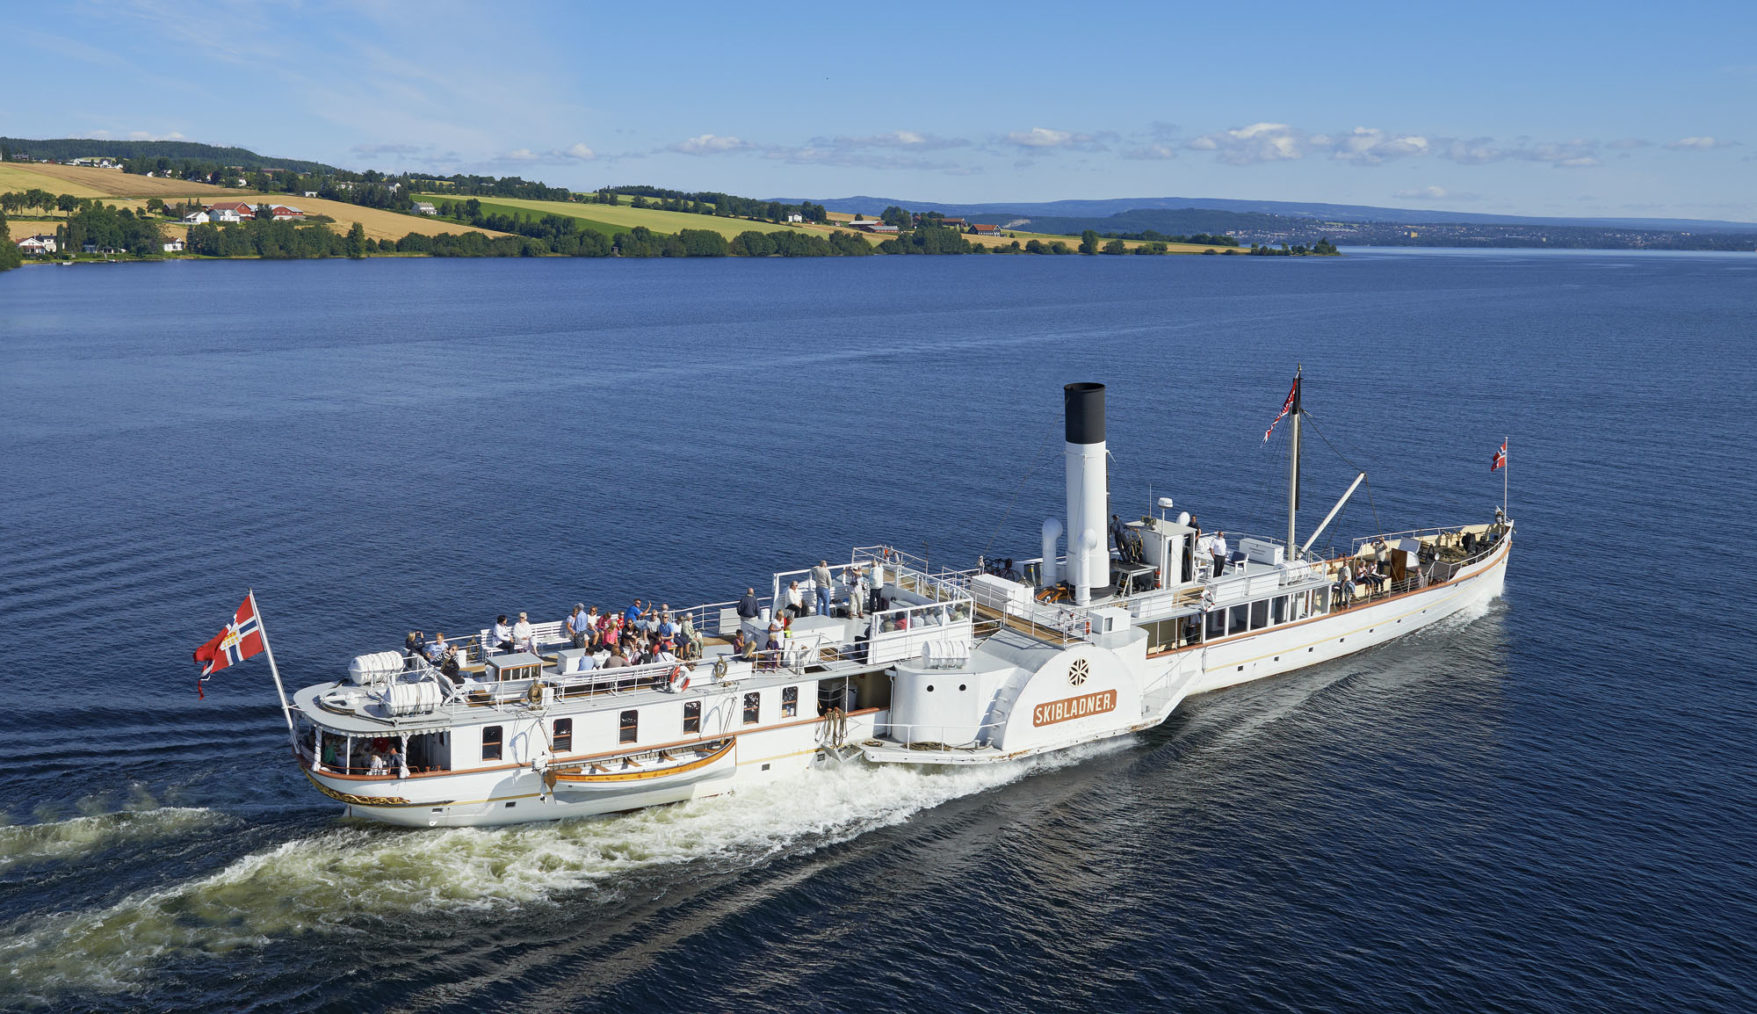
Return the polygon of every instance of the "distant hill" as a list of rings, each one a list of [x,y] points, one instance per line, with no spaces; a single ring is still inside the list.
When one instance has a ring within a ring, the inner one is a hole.
[[[77,158],[109,156],[116,159],[164,158],[176,161],[186,160],[252,169],[263,168],[282,168],[305,173],[334,171],[334,167],[314,161],[263,156],[244,148],[217,146],[187,141],[128,141],[71,138],[57,139],[31,139],[0,137],[0,146],[12,157],[28,156],[33,159],[50,159],[56,161]]]
[[[1031,218],[1033,230],[1062,231],[1042,227],[1041,222],[1052,220],[1074,220],[1086,222],[1139,211],[1212,211],[1338,222],[1365,222],[1399,224],[1459,224],[1529,226],[1562,226],[1679,231],[1747,233],[1757,231],[1757,224],[1718,220],[1536,217],[1320,203],[1199,198],[1161,197],[970,204],[939,203],[867,196],[812,200],[835,212],[876,215],[893,205],[924,212],[929,211],[986,222]],[[1193,227],[1168,228],[1162,225],[1147,225],[1164,232],[1207,231]],[[1118,227],[1087,224],[1079,228],[1113,229]]]

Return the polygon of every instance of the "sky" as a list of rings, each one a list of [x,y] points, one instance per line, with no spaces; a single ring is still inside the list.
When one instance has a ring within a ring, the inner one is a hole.
[[[0,100],[0,136],[188,139],[351,168],[517,175],[579,190],[630,183],[766,197],[877,196],[954,203],[1177,196],[1325,202],[1551,216],[1757,219],[1757,1],[1736,2],[1308,3],[797,3],[713,4],[486,3],[294,0],[0,0],[9,39],[7,100]]]

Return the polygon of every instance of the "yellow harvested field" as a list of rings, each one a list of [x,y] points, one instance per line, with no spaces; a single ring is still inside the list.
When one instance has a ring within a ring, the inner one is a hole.
[[[7,224],[10,238],[14,242],[36,234],[54,234],[58,223],[41,221],[27,221],[9,220]]]
[[[70,168],[16,163],[0,163],[0,192],[23,192],[34,188],[44,190],[57,195],[65,193],[77,197],[85,198],[109,196],[110,192],[86,184],[69,181],[37,171],[39,169]]]
[[[362,224],[368,238],[397,240],[411,233],[430,235],[445,233],[479,232],[491,237],[505,235],[500,232],[437,221],[428,217],[363,207],[343,202],[314,198],[260,195],[229,191],[237,200],[248,200],[255,204],[267,202],[294,206],[310,215],[322,215],[334,219],[333,229],[346,234],[356,221]]]
[[[144,197],[196,196],[213,197],[236,192],[208,184],[127,174],[119,170],[37,163],[6,163],[0,166],[0,190],[15,190],[36,187],[55,193],[67,193],[82,197]]]
[[[219,187],[206,184],[152,178],[95,168],[34,163],[0,163],[0,192],[39,188],[56,194],[68,193],[78,197],[117,198],[109,202],[119,207],[143,208],[148,198],[159,197],[169,203],[211,203],[224,200],[243,201],[251,204],[272,203],[293,205],[310,214],[327,216],[335,220],[330,228],[345,234],[356,221],[361,223],[370,239],[400,239],[411,232],[424,235],[473,231],[490,236],[505,235],[495,231],[437,222],[430,218],[358,206],[344,202]]]

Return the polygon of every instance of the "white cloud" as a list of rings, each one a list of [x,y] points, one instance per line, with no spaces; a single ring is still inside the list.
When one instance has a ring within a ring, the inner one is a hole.
[[[1013,131],[1006,134],[1006,140],[1016,145],[1032,148],[1047,148],[1064,147],[1075,143],[1077,136],[1070,132],[1040,127],[1034,127],[1027,131]]]
[[[1220,161],[1235,165],[1240,165],[1300,159],[1305,155],[1305,135],[1286,124],[1260,122],[1240,128],[1199,136],[1188,142],[1187,147],[1195,150],[1214,151]]]
[[[597,155],[592,149],[582,142],[574,144],[558,153],[561,157],[583,161],[588,161],[596,159]]]
[[[1122,157],[1126,159],[1143,160],[1166,160],[1176,158],[1178,153],[1175,148],[1167,144],[1154,143],[1130,149],[1123,152]]]
[[[1668,143],[1664,147],[1674,150],[1709,150],[1734,146],[1737,142],[1723,140],[1710,136],[1693,136],[1679,139]]]
[[[502,161],[523,162],[538,162],[542,158],[527,148],[520,148],[507,152],[500,156]]]
[[[1336,137],[1315,134],[1310,140],[1315,148],[1328,148],[1333,159],[1369,164],[1378,164],[1390,159],[1428,154],[1429,142],[1425,137],[1414,135],[1393,136],[1375,128],[1357,127],[1347,134]]]
[[[1394,196],[1405,199],[1414,199],[1434,201],[1473,201],[1480,200],[1480,195],[1473,193],[1454,192],[1437,185],[1426,186],[1396,191]]]
[[[753,146],[734,136],[720,136],[710,133],[705,133],[673,145],[669,150],[686,154],[699,155],[718,154],[746,149]]]

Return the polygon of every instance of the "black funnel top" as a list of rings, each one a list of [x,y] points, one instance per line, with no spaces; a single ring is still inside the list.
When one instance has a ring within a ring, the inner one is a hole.
[[[1092,444],[1105,442],[1105,386],[1097,383],[1073,383],[1064,386],[1065,406],[1065,441],[1074,444]]]

